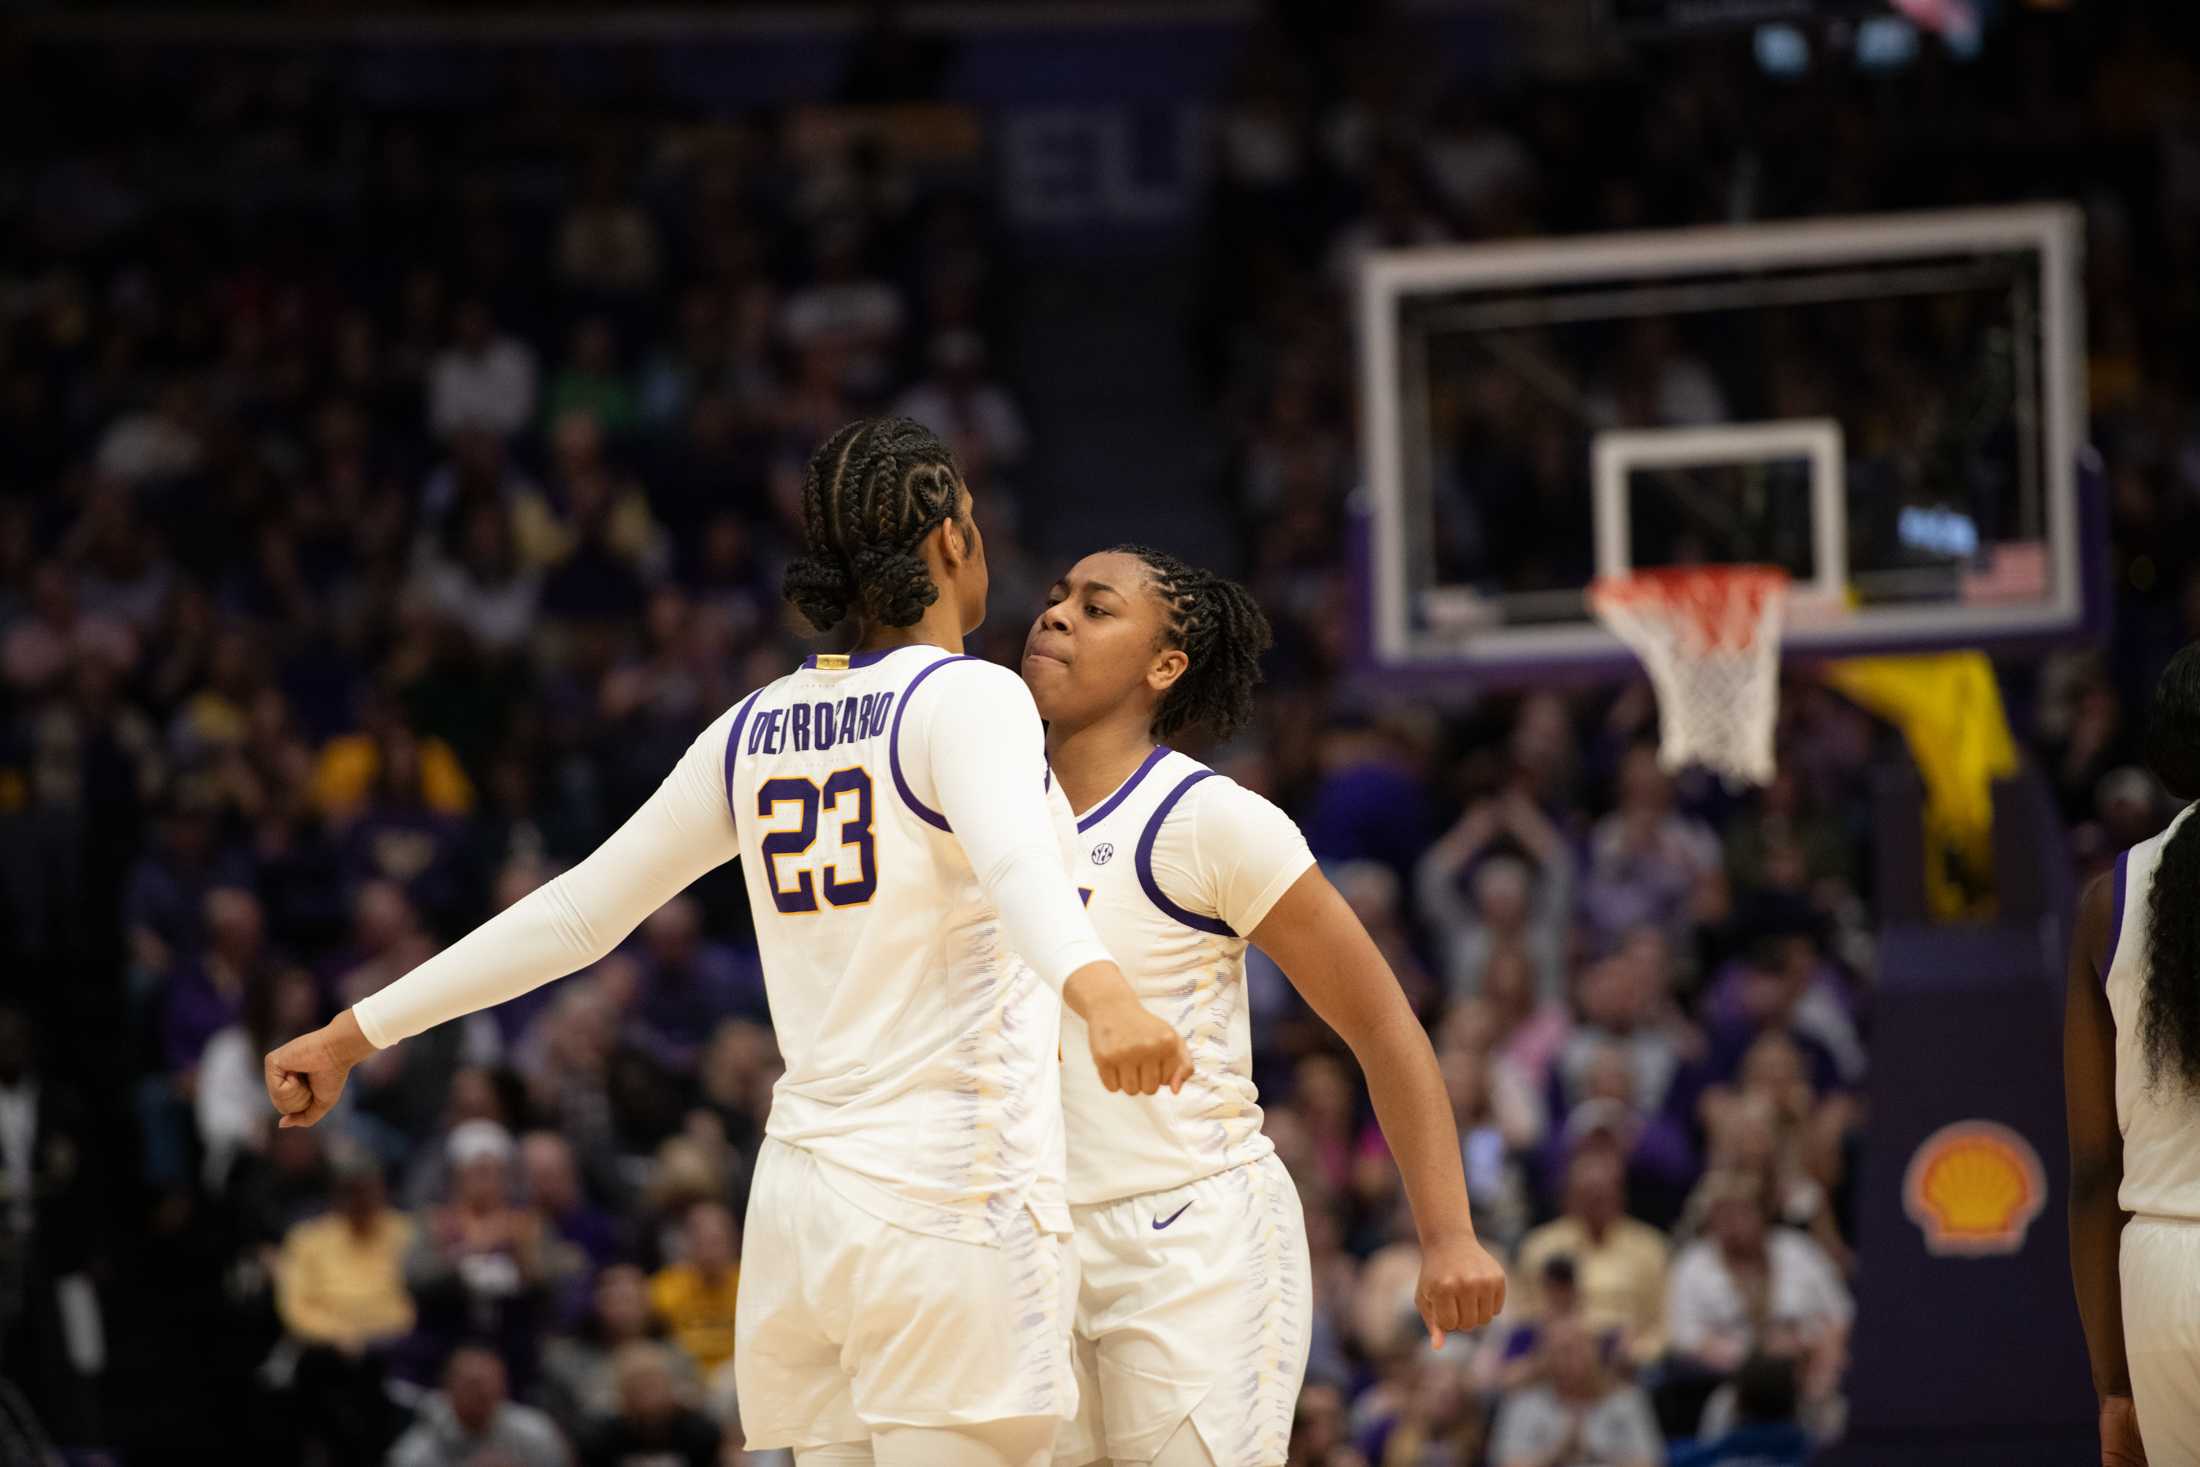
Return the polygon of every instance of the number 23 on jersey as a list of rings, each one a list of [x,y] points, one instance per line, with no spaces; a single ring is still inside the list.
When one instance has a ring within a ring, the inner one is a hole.
[[[760,846],[776,910],[784,914],[815,913],[822,904],[836,909],[865,905],[877,891],[873,782],[865,768],[851,767],[836,771],[820,782],[798,777],[774,777],[757,787],[757,816],[768,822],[783,822],[782,809],[793,805],[796,815],[792,824],[781,823],[764,836]],[[838,840],[810,860],[823,816],[838,821]]]

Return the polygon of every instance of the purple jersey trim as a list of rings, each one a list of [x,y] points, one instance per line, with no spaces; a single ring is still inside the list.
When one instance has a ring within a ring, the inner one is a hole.
[[[2099,971],[2099,979],[2105,987],[2116,954],[2124,919],[2127,885],[2127,866],[2129,850],[2118,854],[2114,869],[2111,925]]]
[[[846,671],[869,667],[898,651],[907,650],[906,646],[847,654]],[[817,668],[818,656],[831,654],[813,654],[801,663],[802,669],[813,670]]]
[[[1152,854],[1162,825],[1175,806],[1192,787],[1214,774],[1213,770],[1201,769],[1188,775],[1162,800],[1145,826],[1136,849],[1136,868],[1139,881],[1148,898],[1167,916],[1196,930],[1224,936],[1237,936],[1229,925],[1218,918],[1206,916],[1188,910],[1172,902],[1161,889],[1153,873]]]
[[[1126,799],[1156,765],[1171,752],[1166,746],[1156,746],[1140,765],[1118,788],[1090,813],[1078,818],[1077,827],[1081,833],[1107,817]]]
[[[969,655],[949,655],[931,663],[917,673],[903,689],[893,716],[889,737],[890,766],[896,790],[907,807],[921,819],[942,831],[951,833],[951,827],[944,815],[929,808],[917,799],[906,780],[899,760],[898,743],[901,724],[916,690],[932,673],[951,663],[980,660]]]
[[[730,729],[723,763],[725,791],[730,813],[738,830],[738,811],[733,800],[732,781],[736,757],[744,725],[752,707],[763,690],[759,688],[742,704]]]

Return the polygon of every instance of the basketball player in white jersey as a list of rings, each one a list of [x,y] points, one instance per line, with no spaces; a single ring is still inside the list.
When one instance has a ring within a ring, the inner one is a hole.
[[[898,419],[852,423],[817,450],[804,489],[806,551],[787,572],[787,596],[823,631],[856,614],[857,651],[818,658],[728,710],[701,735],[649,802],[587,859],[325,1028],[268,1056],[268,1087],[286,1125],[314,1123],[338,1097],[348,1068],[374,1050],[598,961],[663,902],[719,863],[741,855],[785,1074],[776,1087],[748,1210],[734,1370],[750,1447],[792,1447],[802,1467],[875,1462],[888,1467],[1031,1467],[1046,1460],[1075,1393],[1066,1326],[1075,1284],[1064,1195],[1058,1049],[1063,1003],[1080,1016],[1100,1085],[1144,1095],[1184,1082],[1190,1067],[1176,1032],[1143,1007],[1099,942],[1064,868],[1074,830],[1048,773],[1034,701],[1011,671],[958,654],[983,614],[988,574],[967,491],[944,444],[915,423]]]
[[[1275,959],[1313,1009],[1345,1038],[1366,1071],[1380,1124],[1400,1164],[1424,1254],[1416,1301],[1432,1337],[1482,1326],[1503,1303],[1505,1274],[1475,1238],[1451,1106],[1428,1038],[1371,938],[1320,871],[1296,825],[1271,803],[1158,742],[1192,724],[1225,738],[1246,720],[1269,625],[1243,587],[1150,549],[1126,547],[1084,558],[1056,586],[1027,640],[1023,671],[1048,726],[1048,757],[1078,816],[1078,879],[1103,942],[1121,959],[1143,998],[1186,1036],[1194,1075],[1181,1091],[1140,1108],[1114,1103],[1071,1032],[1064,1063],[1071,1201],[1082,1280],[1076,1318],[1081,1410],[1056,1451],[1064,1467],[1101,1460],[1169,1467],[1263,1467],[1284,1462],[1310,1340],[1312,1281],[1299,1196],[1265,1135],[1254,1085],[1244,963],[1249,940]]]
[[[2070,1239],[2073,1274],[2100,1410],[2102,1462],[2117,1467],[2200,1462],[2200,823],[2189,804],[2163,833],[2123,853],[2081,896],[2068,975],[2065,1042],[2065,1087],[2071,1162]],[[2200,642],[2176,653],[2158,681],[2146,740],[2148,764],[2169,790],[2188,800],[2200,793]]]

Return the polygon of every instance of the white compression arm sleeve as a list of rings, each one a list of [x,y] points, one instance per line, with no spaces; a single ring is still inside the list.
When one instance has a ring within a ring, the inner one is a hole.
[[[993,664],[971,661],[940,670],[919,693],[930,703],[918,733],[924,747],[901,746],[904,768],[927,773],[939,808],[962,847],[978,880],[1000,914],[1011,947],[1051,986],[1059,991],[1071,974],[1091,963],[1113,961],[1098,938],[1069,877],[1064,844],[1049,806],[1043,728],[1029,691],[1015,674]]]
[[[735,710],[730,709],[699,736],[650,799],[591,855],[385,988],[355,1005],[354,1013],[367,1040],[381,1048],[463,1015],[494,1006],[603,958],[656,909],[703,874],[738,855],[736,832],[721,784],[723,755]]]

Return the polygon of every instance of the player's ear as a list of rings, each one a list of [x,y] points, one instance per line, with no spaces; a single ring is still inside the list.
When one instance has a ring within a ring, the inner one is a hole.
[[[970,558],[974,548],[975,527],[973,513],[974,505],[973,498],[966,487],[957,485],[958,501],[955,511],[940,523],[941,551],[944,562],[951,568]]]
[[[969,542],[960,517],[952,515],[941,522],[937,532],[940,554],[943,565],[951,571],[969,557]]]
[[[1189,662],[1187,654],[1180,648],[1165,648],[1156,655],[1150,665],[1146,681],[1151,689],[1158,695],[1166,693],[1188,670]]]

